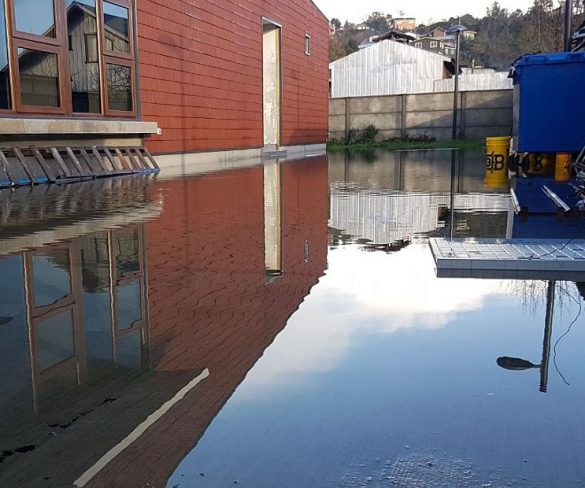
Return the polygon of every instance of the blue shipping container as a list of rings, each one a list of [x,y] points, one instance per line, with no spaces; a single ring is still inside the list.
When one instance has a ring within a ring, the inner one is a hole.
[[[515,119],[519,152],[553,153],[581,151],[585,145],[585,51],[574,53],[558,53],[524,56],[515,63],[514,82],[518,91],[516,98]]]

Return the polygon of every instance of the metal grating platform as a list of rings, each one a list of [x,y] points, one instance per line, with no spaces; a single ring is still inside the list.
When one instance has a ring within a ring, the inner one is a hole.
[[[21,147],[0,148],[0,187],[28,186],[49,183],[54,183],[138,173],[144,174],[160,172],[159,166],[146,148],[142,147],[72,147],[68,146],[60,147],[44,147],[31,146]]]
[[[575,240],[523,239],[506,240],[490,239],[469,240],[436,238],[429,240],[439,277],[499,278],[500,279],[536,279],[585,280],[585,239]]]

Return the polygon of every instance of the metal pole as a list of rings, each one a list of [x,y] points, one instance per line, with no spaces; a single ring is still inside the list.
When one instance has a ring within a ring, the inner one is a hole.
[[[458,139],[458,122],[459,100],[459,81],[460,59],[460,30],[457,28],[456,35],[456,56],[455,69],[454,92],[453,115],[452,138],[454,140]],[[454,211],[455,183],[456,152],[453,149],[452,153],[451,168],[451,180],[450,203],[450,235],[451,241],[454,237]]]
[[[543,393],[547,393],[548,383],[548,374],[549,368],[551,347],[553,324],[556,281],[549,281],[547,293],[547,304],[545,326],[545,331],[543,345],[543,355],[540,367],[541,373],[540,391]]]
[[[454,99],[453,118],[452,139],[454,140],[458,139],[458,122],[459,100],[459,82],[460,60],[460,32],[458,29],[456,32],[456,55],[454,89]]]
[[[573,8],[573,0],[566,0],[565,13],[565,25],[564,42],[564,46],[565,52],[570,52],[572,45],[572,38]]]

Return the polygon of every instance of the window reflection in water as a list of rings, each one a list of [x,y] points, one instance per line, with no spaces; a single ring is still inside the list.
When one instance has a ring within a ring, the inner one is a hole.
[[[108,63],[107,66],[107,84],[109,109],[116,111],[133,111],[132,92],[132,88],[131,67]]]
[[[96,15],[95,0],[66,0],[69,53],[69,66],[71,75],[73,111],[77,113],[101,113],[100,96],[100,76],[97,35],[98,31]]]
[[[33,271],[33,286],[35,294],[34,306],[39,307],[46,306],[55,303],[66,296],[71,292],[70,281],[70,259],[67,249],[59,249],[44,255],[32,255]]]
[[[142,313],[140,303],[141,290],[139,282],[133,282],[128,284],[119,286],[116,287],[116,304],[117,324],[119,330],[126,330],[134,326],[138,321],[142,319]]]
[[[140,251],[138,245],[139,241],[137,231],[134,229],[125,229],[116,232],[114,242],[114,252],[116,260],[116,270],[119,278],[124,278],[140,271]]]
[[[145,259],[142,251],[144,228],[140,227],[103,232],[37,251],[28,251],[8,259],[0,258],[0,269],[16,275],[13,282],[0,281],[0,294],[8,298],[22,296],[21,304],[1,311],[2,317],[10,312],[10,327],[0,328],[0,341],[10,341],[10,350],[19,351],[19,358],[29,360],[29,365],[20,368],[31,373],[9,379],[18,385],[8,388],[14,392],[31,391],[35,409],[41,408],[53,394],[86,382],[96,380],[115,371],[140,370],[147,365],[149,333],[146,318],[146,287],[144,275]],[[19,282],[14,270],[19,270],[23,278]]]
[[[55,16],[53,0],[13,0],[16,23],[16,30],[22,32],[35,35],[55,38]]]
[[[57,54],[35,50],[18,48],[20,79],[21,100],[24,105],[35,106],[60,107],[58,68]]]
[[[66,312],[51,316],[38,322],[36,338],[37,344],[37,365],[40,371],[45,371],[75,356],[75,343],[72,311],[68,310]]]

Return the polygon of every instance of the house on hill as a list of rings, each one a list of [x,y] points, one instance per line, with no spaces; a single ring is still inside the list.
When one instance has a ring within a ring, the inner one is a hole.
[[[447,30],[439,26],[437,26],[430,32],[423,37],[431,37],[436,39],[445,40],[453,40],[455,36],[447,34]],[[470,40],[475,40],[478,34],[477,32],[467,28],[463,25],[464,29],[462,32],[463,39]]]
[[[161,156],[160,161],[175,160],[178,153],[185,155],[182,161],[197,162],[204,153],[220,159],[260,156],[265,148],[288,148],[292,151],[313,146],[323,147],[327,137],[327,114],[329,21],[311,0],[294,0],[285,3],[266,0],[240,2],[180,0],[171,3],[160,0],[54,0],[41,4],[36,0],[1,2],[0,11],[0,134],[7,144],[17,143],[24,148],[34,145],[69,145],[130,147],[143,145]]]
[[[395,18],[392,22],[393,28],[400,31],[408,32],[416,30],[417,25],[416,24],[416,18]]]
[[[448,41],[443,38],[427,37],[419,37],[414,43],[414,47],[428,51],[433,53],[451,57],[455,56],[456,52],[456,48],[452,41]]]
[[[392,40],[392,41],[406,44],[410,44],[416,40],[417,36],[414,34],[398,31],[400,30],[393,29],[381,35],[375,36],[370,37],[366,39],[359,45],[359,49],[364,49],[369,47],[376,43],[387,40]]]
[[[427,37],[440,38],[445,38],[447,34],[447,30],[439,26],[433,29],[428,35],[427,33]]]

